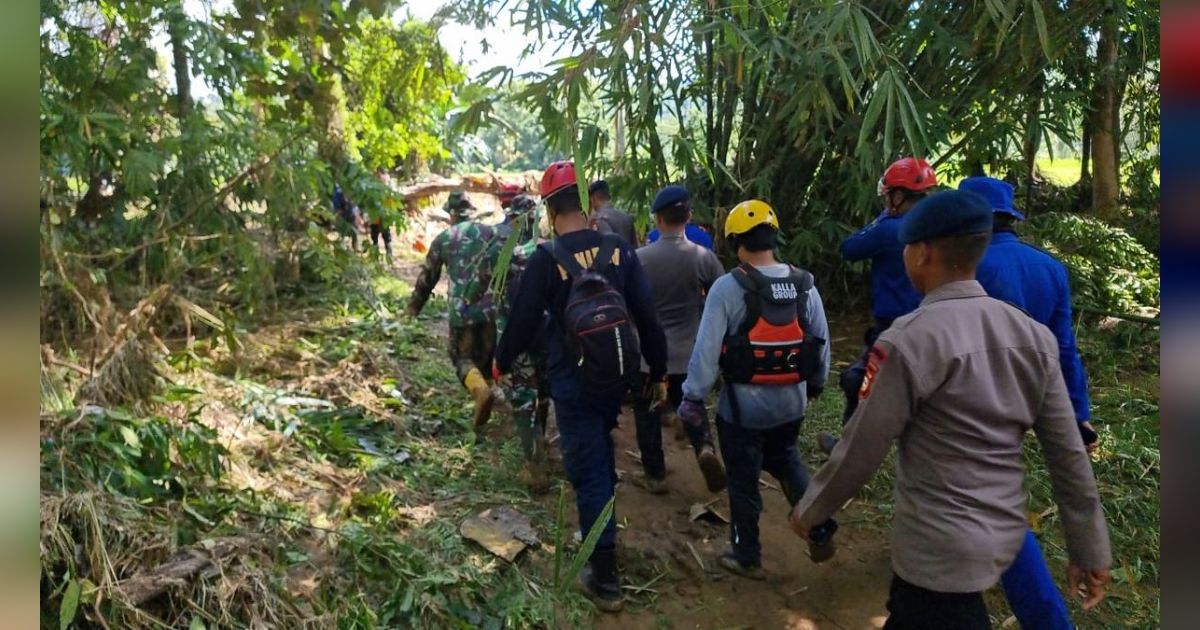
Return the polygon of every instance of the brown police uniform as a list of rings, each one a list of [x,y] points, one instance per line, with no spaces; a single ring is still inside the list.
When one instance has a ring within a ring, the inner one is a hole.
[[[898,441],[891,559],[896,575],[907,583],[939,593],[974,593],[993,586],[1021,548],[1027,525],[1021,446],[1026,430],[1035,431],[1050,474],[1071,561],[1086,569],[1108,568],[1111,560],[1110,544],[1097,489],[1059,366],[1057,341],[1050,331],[1015,307],[988,297],[977,281],[947,283],[926,295],[917,311],[900,318],[880,336],[872,350],[858,408],[826,465],[819,471],[799,505],[801,522],[820,523],[830,516],[868,480],[889,451],[893,439]]]

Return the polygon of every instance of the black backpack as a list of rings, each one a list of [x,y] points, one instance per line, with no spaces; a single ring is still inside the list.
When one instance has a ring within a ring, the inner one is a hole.
[[[587,385],[600,388],[631,381],[640,368],[638,343],[624,296],[612,286],[604,272],[622,243],[620,237],[613,234],[604,234],[597,255],[591,265],[585,269],[579,264],[574,255],[558,241],[544,245],[557,263],[567,271],[570,283],[563,319],[563,326],[569,347],[575,352],[577,374]]]
[[[792,267],[789,276],[781,278],[767,277],[752,266],[744,264],[729,272],[743,289],[746,309],[745,318],[734,334],[725,337],[720,358],[720,366],[726,381],[733,383],[747,383],[765,385],[791,385],[805,380],[818,368],[825,340],[811,335],[807,308],[808,292],[814,285],[813,277],[808,272]]]

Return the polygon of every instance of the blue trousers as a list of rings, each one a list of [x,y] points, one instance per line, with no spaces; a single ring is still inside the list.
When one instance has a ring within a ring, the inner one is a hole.
[[[1050,573],[1032,530],[1027,530],[1024,543],[1014,562],[1002,575],[1001,582],[1011,609],[1023,630],[1069,630],[1073,628],[1065,603]]]
[[[761,567],[761,549],[758,520],[762,509],[759,481],[761,471],[766,471],[778,480],[790,506],[795,506],[806,490],[810,479],[795,446],[801,421],[790,422],[767,429],[747,429],[718,416],[716,423],[722,455],[727,471],[731,518],[730,540],[733,554],[737,561],[745,566]]]
[[[613,442],[611,432],[616,426],[621,403],[629,385],[602,391],[589,391],[574,375],[551,379],[551,391],[560,439],[560,446],[565,473],[575,492],[580,532],[585,537],[599,518],[605,506],[614,496],[616,477]],[[596,551],[613,550],[616,540],[616,511],[614,506],[613,515],[605,525],[596,547]]]

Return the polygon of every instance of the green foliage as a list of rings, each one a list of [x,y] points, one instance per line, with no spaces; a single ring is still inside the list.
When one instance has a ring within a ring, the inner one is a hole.
[[[219,480],[223,470],[222,457],[227,453],[216,439],[216,432],[198,421],[198,409],[181,422],[158,416],[140,418],[120,410],[87,407],[73,411],[69,430],[57,435],[42,437],[43,472],[49,474],[48,482],[64,491],[77,490],[87,486],[71,485],[73,481],[98,485],[110,491],[145,500],[185,496],[208,489],[210,483]],[[178,391],[172,397],[189,397],[192,393]],[[196,480],[202,483],[202,487],[191,487]]]
[[[776,208],[789,241],[788,259],[811,267],[831,285],[858,284],[860,270],[835,264],[838,238],[876,214],[875,183],[886,164],[903,155],[929,156],[947,179],[982,168],[1001,176],[1011,172],[1026,180],[1040,146],[1079,145],[1096,71],[1095,36],[1107,3],[1097,2],[887,2],[701,2],[697,0],[573,3],[462,0],[455,5],[461,18],[483,24],[507,8],[517,28],[538,37],[525,51],[559,45],[560,54],[545,71],[514,76],[506,67],[484,74],[496,87],[479,95],[480,113],[493,111],[497,93],[512,94],[521,105],[533,110],[551,150],[585,165],[586,177],[608,175],[620,204],[643,213],[662,184],[683,181],[691,188],[700,219],[720,223],[723,210],[747,198],[764,198]],[[1128,161],[1149,160],[1157,151],[1157,36],[1151,31],[1159,9],[1154,1],[1116,3],[1123,29],[1121,77],[1128,88],[1121,108],[1123,153]],[[1157,195],[1157,187],[1140,187],[1137,194]]]
[[[350,128],[357,137],[358,147],[367,168],[401,169],[401,176],[413,174],[429,162],[439,162],[450,154],[441,142],[442,120],[452,103],[452,90],[464,80],[462,70],[452,62],[438,41],[436,29],[428,24],[411,20],[397,27],[390,19],[364,19],[360,32],[347,46],[345,70],[348,97],[351,108]]]
[[[1038,244],[1052,253],[1066,265],[1071,275],[1074,304],[1094,310],[1129,313],[1143,306],[1158,307],[1160,302],[1159,262],[1141,243],[1124,230],[1091,217],[1062,213],[1052,213],[1032,218],[1028,223],[1028,235]]]

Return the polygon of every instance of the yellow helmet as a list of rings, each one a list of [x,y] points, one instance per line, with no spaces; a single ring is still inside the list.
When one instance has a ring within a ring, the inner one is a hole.
[[[758,225],[767,224],[778,230],[779,224],[777,217],[770,205],[760,200],[749,200],[740,203],[733,207],[726,218],[724,226],[724,236],[738,235],[746,233]]]

